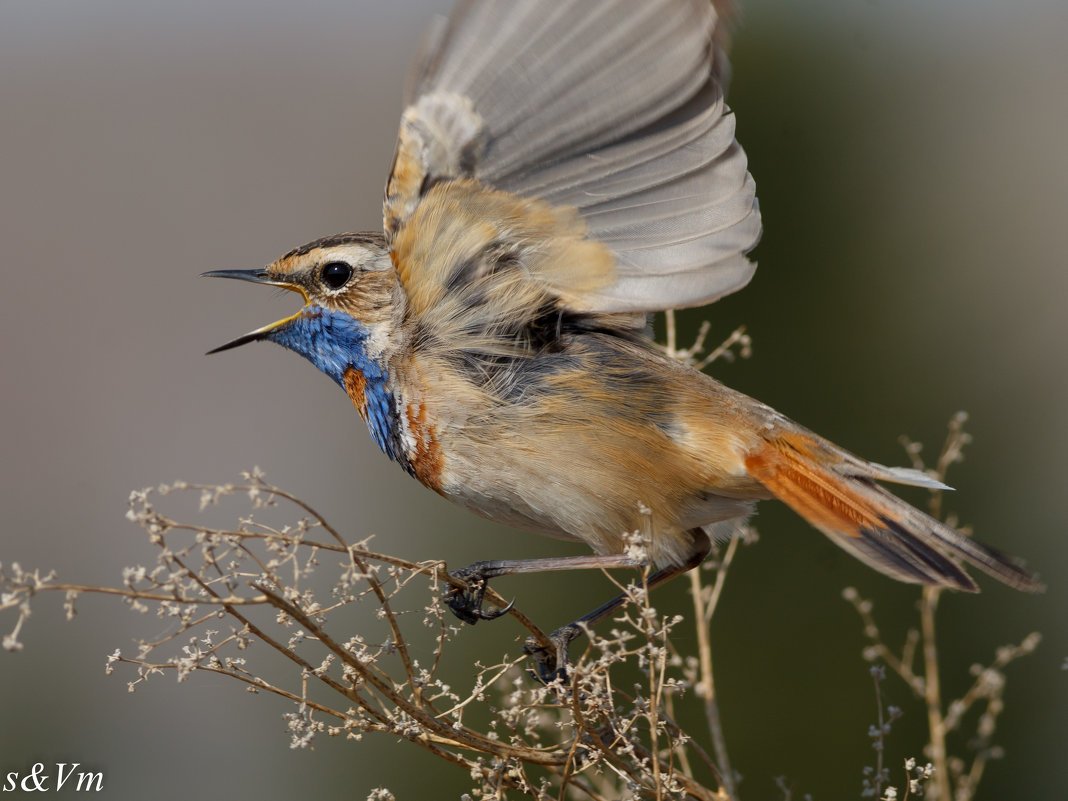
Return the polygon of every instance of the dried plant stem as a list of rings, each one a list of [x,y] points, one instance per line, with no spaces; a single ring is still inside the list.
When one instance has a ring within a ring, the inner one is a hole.
[[[711,330],[711,324],[706,320],[701,323],[693,342],[688,348],[679,348],[677,341],[677,323],[674,311],[668,310],[665,314],[665,343],[662,347],[668,357],[689,365],[700,371],[718,360],[733,361],[735,357],[748,358],[752,352],[752,341],[744,326],[739,326],[714,349],[702,357],[705,350],[707,338]]]
[[[475,733],[469,729],[457,729],[423,709],[423,705],[410,702],[386,680],[369,669],[331,637],[320,629],[317,635],[319,641],[344,664],[355,672],[361,680],[373,686],[375,690],[418,723],[425,731],[434,734],[455,745],[505,758],[519,759],[533,764],[563,765],[567,755],[557,749],[539,749],[511,746]],[[272,604],[308,629],[315,630],[317,626],[306,613],[273,591],[260,587]]]
[[[934,796],[941,801],[948,801],[951,797],[946,742],[946,728],[943,714],[936,633],[936,614],[941,590],[934,587],[923,587],[920,608],[922,644],[924,663],[924,689],[923,696],[926,707],[930,742],[930,758],[934,766]]]
[[[874,775],[875,793],[877,797],[882,797],[882,778],[884,774],[884,754],[885,720],[880,683],[882,674],[873,677],[873,682],[877,713],[877,725],[879,732],[879,746],[876,750],[876,761]]]
[[[203,597],[185,597],[177,593],[168,594],[164,593],[140,591],[124,587],[113,587],[64,583],[50,583],[46,586],[40,587],[39,591],[61,592],[81,594],[92,594],[120,596],[124,598],[149,601],[164,601],[185,604],[203,603]],[[263,595],[249,597],[233,595],[229,596],[218,596],[217,604],[228,606],[244,606],[262,605],[268,603],[268,599]],[[0,606],[0,610],[8,607]]]
[[[214,492],[224,488],[227,494],[265,491],[289,502],[310,515],[335,542],[315,542],[305,539],[302,544],[318,549],[351,555],[357,566],[365,575],[377,598],[381,601],[386,598],[377,579],[367,569],[367,560],[394,566],[412,574],[429,575],[458,589],[466,589],[466,583],[448,574],[446,562],[439,560],[431,560],[418,563],[383,553],[369,550],[361,546],[347,544],[339,532],[309,504],[298,497],[276,486],[263,484],[231,484],[221,488],[207,484],[185,483],[182,489],[206,492]],[[185,531],[201,535],[289,543],[292,539],[291,535],[259,531],[254,532],[231,529],[216,529],[186,524],[157,515],[159,525],[169,531]],[[508,613],[543,645],[551,645],[548,635],[528,617],[513,606]],[[485,590],[485,599],[500,608],[509,607],[509,602],[488,586]],[[110,593],[117,592],[114,588],[87,588],[83,591]],[[395,622],[395,615],[387,614],[392,627]],[[60,585],[51,584],[48,588],[53,589]]]
[[[700,370],[721,358],[731,358],[733,354],[733,349],[736,345],[740,346],[744,357],[748,356],[751,342],[744,325],[737,328],[717,347],[693,366]],[[703,340],[708,331],[703,326],[694,347],[703,347]]]
[[[702,699],[714,755],[717,775],[722,791],[734,801],[738,800],[737,787],[728,755],[715,689],[711,648],[710,627],[712,617],[721,595],[728,567],[733,559],[740,540],[738,535],[731,540],[716,572],[716,577],[711,587],[704,587],[700,567],[689,572],[690,586],[694,607],[694,619],[698,643],[699,678],[694,691]],[[751,340],[743,326],[738,327],[718,346],[701,359],[711,324],[703,320],[693,344],[687,348],[678,348],[676,315],[672,309],[665,313],[666,341],[664,347],[667,356],[701,370],[720,359],[733,360],[736,345],[742,358],[748,358],[751,353]]]
[[[666,667],[666,648],[660,648],[650,639],[648,646],[649,655],[647,671],[649,702],[648,722],[649,722],[652,759],[654,785],[656,794],[656,801],[662,801],[663,780],[662,782],[660,760],[654,756],[659,753],[659,728],[658,713],[662,701],[661,692],[663,687],[664,671]],[[648,578],[648,568],[642,572],[642,592],[647,596],[649,591]]]
[[[695,688],[695,693],[702,699],[717,768],[718,778],[729,797],[735,801],[739,798],[728,754],[715,690],[710,632],[711,621],[723,589],[727,572],[737,550],[740,537],[735,535],[730,541],[717,571],[713,585],[707,589],[703,584],[700,569],[692,569],[689,573],[694,612],[695,629],[698,643],[699,673],[700,679]]]
[[[14,629],[2,642],[9,651],[21,647],[18,637],[34,598],[46,592],[65,593],[68,618],[74,616],[77,596],[89,592],[121,597],[136,614],[154,613],[167,624],[162,634],[138,641],[135,655],[116,650],[107,657],[107,673],[116,663],[136,669],[130,690],[168,671],[181,681],[197,670],[234,679],[250,690],[284,699],[291,748],[308,748],[319,735],[357,740],[371,732],[405,740],[461,769],[474,783],[470,797],[483,801],[519,796],[535,799],[614,801],[621,799],[730,801],[720,782],[712,790],[694,779],[689,766],[699,761],[718,775],[717,763],[674,721],[673,706],[697,680],[697,657],[682,657],[671,647],[670,633],[684,618],[660,615],[649,603],[647,577],[621,588],[626,598],[608,635],[588,630],[584,652],[568,662],[569,682],[538,685],[519,670],[526,656],[515,653],[485,664],[478,660],[466,691],[456,691],[437,674],[447,645],[463,631],[449,616],[443,594],[457,583],[440,560],[413,562],[368,550],[364,541],[349,544],[312,506],[266,482],[261,472],[251,471],[240,485],[203,486],[181,482],[131,493],[128,518],[140,525],[158,550],[155,566],[125,567],[121,586],[109,587],[54,582],[55,574],[23,570],[17,563],[0,567],[0,611],[14,611]],[[172,520],[157,510],[153,497],[199,492],[201,514],[227,497],[246,495],[256,513],[229,529]],[[265,678],[259,665],[264,656],[281,656],[291,667],[283,682]],[[612,675],[627,675],[636,666],[646,675],[638,692],[621,692]],[[723,587],[719,575],[714,587],[702,588],[703,629]],[[353,634],[354,617],[344,609],[375,611],[367,628]],[[513,608],[509,616],[541,640],[541,630]],[[272,516],[296,511],[297,522],[273,523]],[[429,630],[429,636],[418,637],[407,621]],[[161,659],[161,649],[177,646],[177,652]],[[635,549],[649,545],[635,532]],[[468,722],[489,716],[484,727]]]
[[[924,666],[923,696],[928,720],[930,758],[935,769],[934,775],[933,796],[940,801],[951,801],[951,790],[946,741],[947,729],[943,712],[936,633],[936,615],[942,589],[935,587],[923,587],[921,597],[920,608],[922,647]],[[951,466],[963,459],[963,449],[972,439],[964,430],[967,414],[959,411],[950,419],[947,436],[936,460],[934,472],[943,481]],[[929,512],[937,519],[943,519],[943,492],[937,491],[930,493]]]
[[[991,744],[999,715],[1004,706],[1005,667],[1017,658],[1032,653],[1042,639],[1039,633],[1031,632],[1019,644],[998,647],[994,660],[987,666],[976,665],[970,668],[975,680],[965,694],[953,700],[943,699],[936,625],[941,588],[923,587],[919,601],[919,629],[910,629],[899,655],[886,644],[875,621],[872,602],[862,598],[854,588],[847,588],[842,596],[853,605],[862,620],[864,635],[869,642],[862,654],[868,662],[883,663],[892,669],[924,704],[928,730],[926,753],[931,762],[926,766],[909,768],[909,786],[925,784],[927,797],[941,801],[971,801],[989,760],[1000,755],[1000,749]],[[924,471],[943,483],[951,466],[963,459],[963,451],[972,438],[964,429],[968,415],[960,411],[950,419],[946,439],[931,470],[921,457],[922,446],[906,438],[901,439],[915,469]],[[960,730],[966,715],[981,704],[975,737],[968,743],[972,754],[970,762],[950,754],[949,738]],[[942,491],[932,491],[928,506],[931,516],[956,526],[952,517],[944,512]],[[918,654],[920,667],[913,667]]]
[[[678,358],[677,341],[677,326],[675,312],[674,310],[667,310],[665,313],[666,341],[665,348],[667,355],[672,358]]]

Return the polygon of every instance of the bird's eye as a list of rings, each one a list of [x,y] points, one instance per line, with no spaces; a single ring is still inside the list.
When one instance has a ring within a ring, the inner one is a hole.
[[[324,265],[321,272],[321,279],[326,286],[335,290],[339,289],[345,285],[351,277],[354,269],[348,263],[336,261]]]

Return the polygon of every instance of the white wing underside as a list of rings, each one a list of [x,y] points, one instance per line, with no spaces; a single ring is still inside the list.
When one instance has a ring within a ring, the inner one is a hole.
[[[413,77],[410,102],[402,121],[398,157],[411,161],[405,186],[396,165],[387,190],[387,234],[404,223],[428,187],[449,178],[472,177],[500,190],[580,210],[590,237],[604,243],[615,256],[615,281],[583,296],[583,308],[599,312],[644,312],[706,304],[747,284],[756,266],[745,255],[758,241],[762,224],[744,153],[734,138],[734,118],[723,101],[726,59],[714,43],[717,16],[709,0],[647,0],[630,3],[560,0],[556,2],[476,0],[462,4],[451,20],[435,28]]]

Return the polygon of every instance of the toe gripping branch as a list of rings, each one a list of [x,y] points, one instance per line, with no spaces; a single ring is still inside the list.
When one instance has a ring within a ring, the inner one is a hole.
[[[524,644],[524,652],[530,657],[533,664],[531,675],[543,684],[550,684],[558,680],[565,684],[569,681],[568,667],[569,663],[568,649],[571,642],[583,634],[583,629],[576,621],[555,630],[548,635],[551,646],[543,644],[535,636],[528,637]]]
[[[514,600],[504,607],[488,611],[483,609],[484,598],[488,585],[488,579],[501,574],[498,562],[475,562],[466,567],[450,572],[451,577],[462,582],[466,585],[463,589],[453,586],[445,596],[445,603],[460,621],[473,625],[482,620],[494,620],[508,613],[514,605]]]

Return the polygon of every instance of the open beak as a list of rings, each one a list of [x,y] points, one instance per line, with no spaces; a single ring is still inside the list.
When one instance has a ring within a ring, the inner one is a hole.
[[[248,270],[218,270],[202,273],[200,277],[211,277],[235,279],[285,288],[300,293],[307,304],[308,298],[304,290],[300,285],[271,278],[264,268]],[[213,349],[208,351],[206,355],[213,354],[266,338],[270,333],[284,327],[302,314],[302,310],[294,314],[273,323],[250,332]]]

